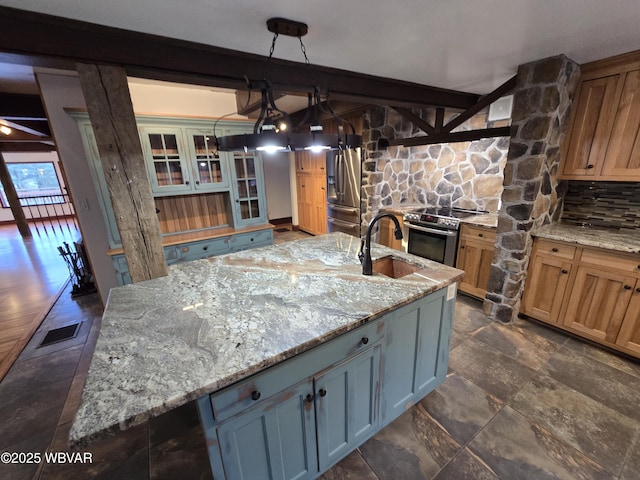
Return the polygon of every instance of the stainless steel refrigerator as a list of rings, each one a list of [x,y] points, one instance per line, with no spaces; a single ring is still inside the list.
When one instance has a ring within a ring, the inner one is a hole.
[[[360,238],[360,218],[361,210],[360,197],[362,162],[360,148],[353,149],[332,151],[327,153],[327,166],[326,170],[327,186],[327,208],[328,232],[340,231]]]

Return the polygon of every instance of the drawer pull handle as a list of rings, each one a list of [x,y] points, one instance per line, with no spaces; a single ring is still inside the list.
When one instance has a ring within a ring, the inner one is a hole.
[[[314,399],[314,395],[312,394],[308,394],[305,399],[307,403],[312,403]]]
[[[640,271],[640,265],[639,265],[637,267]]]
[[[558,252],[558,248],[554,247],[552,248],[552,252]]]
[[[562,274],[566,274],[569,272],[565,269],[562,269],[561,272]]]
[[[588,164],[587,167],[587,169],[593,169],[594,167],[594,165],[592,164]]]
[[[205,251],[208,250],[208,246],[203,246],[203,250]]]
[[[462,249],[465,249],[465,246],[463,245],[459,247]]]
[[[627,290],[631,290],[632,288],[632,286],[630,285],[624,285],[624,289]]]
[[[369,340],[368,337],[363,337],[361,341],[363,345],[364,345],[368,344]]]
[[[638,289],[637,287],[635,291],[638,293],[640,293],[640,286]]]
[[[478,234],[479,237],[483,237],[483,234],[481,233]]]
[[[252,400],[256,401],[261,398],[261,393],[258,391],[253,391],[251,394],[251,396]]]
[[[320,389],[319,392],[320,397],[325,397],[327,393],[328,392],[324,389]]]

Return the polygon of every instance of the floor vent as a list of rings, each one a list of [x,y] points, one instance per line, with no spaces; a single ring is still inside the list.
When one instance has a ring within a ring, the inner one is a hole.
[[[64,341],[76,337],[82,322],[72,324],[62,327],[50,330],[45,336],[38,348],[50,345],[56,343]]]

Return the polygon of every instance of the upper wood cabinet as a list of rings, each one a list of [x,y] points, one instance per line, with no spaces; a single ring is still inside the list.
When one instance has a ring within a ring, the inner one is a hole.
[[[581,180],[640,181],[640,51],[618,57],[584,65],[580,85],[575,99],[569,131],[564,144],[560,178]]]

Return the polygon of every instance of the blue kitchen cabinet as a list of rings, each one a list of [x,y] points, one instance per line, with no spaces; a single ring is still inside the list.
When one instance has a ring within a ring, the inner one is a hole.
[[[445,379],[448,365],[449,343],[454,302],[446,297],[455,297],[455,292],[447,294],[448,289],[443,289],[421,300],[403,307],[394,312],[391,320],[393,335],[386,335],[385,350],[385,365],[382,395],[382,423],[386,425],[416,403]]]
[[[191,164],[191,170],[193,177],[193,189],[199,192],[208,192],[225,191],[229,189],[229,163],[232,155],[226,152],[218,152],[215,142],[214,132],[212,128],[186,128],[185,131]]]
[[[359,354],[315,379],[315,390],[317,421],[318,460],[320,471],[324,471],[344,457],[378,430],[380,420],[378,394],[380,381],[379,370],[381,347],[377,345]]]
[[[247,153],[241,152],[234,152],[232,162],[233,202],[233,215],[235,228],[239,228],[267,223],[266,196],[265,198],[264,185],[263,163],[260,156],[251,152]]]
[[[449,343],[455,298],[455,284],[384,315],[379,318],[225,389],[198,399],[198,408],[209,447],[209,457],[215,479],[313,479],[322,474],[421,399],[445,379],[448,365]]]
[[[313,478],[317,472],[315,425],[315,417],[313,407],[313,382],[304,381],[261,403],[257,406],[220,424],[218,432],[223,467],[227,478],[241,480],[259,479],[298,480]]]

